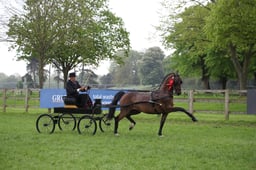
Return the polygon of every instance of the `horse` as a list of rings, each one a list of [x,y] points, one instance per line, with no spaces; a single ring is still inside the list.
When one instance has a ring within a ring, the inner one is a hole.
[[[167,117],[169,113],[179,111],[183,112],[192,119],[195,123],[198,120],[194,116],[182,107],[174,107],[173,100],[173,93],[175,92],[176,96],[181,94],[181,88],[182,80],[178,74],[174,73],[169,73],[171,74],[166,75],[159,86],[158,89],[150,92],[145,92],[137,91],[129,92],[125,93],[124,91],[120,91],[116,93],[110,105],[117,106],[118,102],[120,106],[120,112],[118,116],[114,117],[116,107],[110,107],[109,112],[107,116],[110,120],[114,118],[115,122],[114,127],[114,134],[118,136],[118,129],[119,121],[126,117],[131,123],[129,130],[132,130],[136,123],[130,116],[138,114],[142,112],[150,114],[162,114],[160,122],[160,126],[158,131],[158,135],[162,137],[162,130]]]

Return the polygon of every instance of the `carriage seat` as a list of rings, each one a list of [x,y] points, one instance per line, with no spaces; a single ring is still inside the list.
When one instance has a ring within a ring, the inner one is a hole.
[[[64,104],[64,108],[78,108],[76,105],[76,99],[72,97],[63,96],[62,98],[64,102],[65,106]]]

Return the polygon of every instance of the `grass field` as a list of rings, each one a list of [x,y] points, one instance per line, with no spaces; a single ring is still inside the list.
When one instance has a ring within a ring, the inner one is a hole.
[[[169,115],[163,130],[164,137],[157,137],[160,116],[141,114],[134,117],[137,122],[136,126],[131,132],[128,129],[129,124],[127,120],[120,121],[119,137],[114,136],[112,132],[103,133],[98,130],[95,136],[87,136],[79,135],[77,131],[69,132],[61,132],[57,127],[53,134],[40,134],[36,131],[35,124],[37,118],[39,114],[33,113],[29,113],[7,112],[9,113],[0,113],[0,169],[6,170],[13,169],[30,170],[67,169],[118,170],[168,170],[172,169],[183,170],[191,169],[214,170],[224,170],[228,169],[235,170],[251,170],[256,169],[256,115],[231,115],[229,121],[225,121],[222,114],[195,114],[200,122],[194,123],[182,113],[177,113]]]

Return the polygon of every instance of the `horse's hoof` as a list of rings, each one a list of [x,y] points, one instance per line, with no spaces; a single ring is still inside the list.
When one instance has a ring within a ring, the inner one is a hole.
[[[119,134],[117,133],[113,134],[116,136],[119,136]]]
[[[132,130],[134,128],[135,124],[133,123],[132,122],[129,128],[129,130]]]
[[[192,119],[193,122],[197,122],[198,120],[195,118]]]
[[[157,135],[161,138],[165,136],[163,135]]]

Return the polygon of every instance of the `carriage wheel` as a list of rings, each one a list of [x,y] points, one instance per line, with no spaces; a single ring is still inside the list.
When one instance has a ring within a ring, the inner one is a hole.
[[[60,130],[72,131],[75,130],[76,126],[76,119],[72,114],[68,113],[64,113],[60,115],[58,121],[58,125]]]
[[[93,135],[95,134],[97,129],[97,125],[95,119],[94,119],[91,117],[86,115],[86,116],[81,117],[78,122],[78,130],[79,134],[83,134],[87,135],[85,134]]]
[[[54,120],[54,119],[51,115],[47,114],[43,114],[39,116],[36,122],[36,128],[39,133],[48,133],[50,134],[54,132],[55,128],[55,124],[56,120]]]
[[[107,114],[106,114],[100,119],[99,124],[100,130],[103,132],[109,131],[113,131],[114,119],[109,120],[107,117]]]

